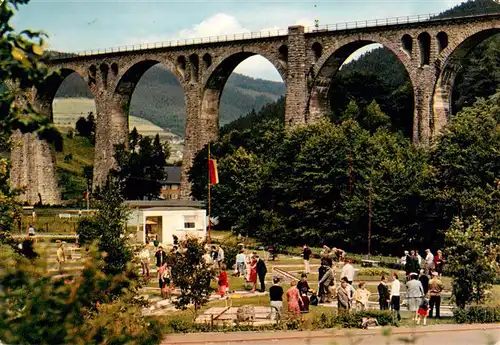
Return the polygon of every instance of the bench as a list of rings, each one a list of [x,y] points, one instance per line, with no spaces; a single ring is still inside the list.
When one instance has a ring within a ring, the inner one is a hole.
[[[361,266],[364,267],[378,267],[380,262],[381,261],[369,260],[362,260],[362,262]]]

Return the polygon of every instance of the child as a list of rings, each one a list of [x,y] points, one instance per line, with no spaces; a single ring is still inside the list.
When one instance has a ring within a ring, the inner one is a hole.
[[[221,296],[222,299],[225,296],[229,286],[227,273],[226,270],[226,266],[227,265],[223,264],[221,266],[221,272],[218,279],[218,284],[219,288],[218,292]]]
[[[171,298],[170,297],[170,279],[168,269],[166,266],[161,266],[158,271],[159,275],[159,285],[161,293],[161,297],[165,299]]]
[[[416,314],[416,318],[417,324],[418,326],[420,324],[420,320],[423,319],[423,323],[424,327],[426,324],[427,316],[428,316],[429,304],[426,298],[424,297],[422,300],[421,304],[420,304]]]

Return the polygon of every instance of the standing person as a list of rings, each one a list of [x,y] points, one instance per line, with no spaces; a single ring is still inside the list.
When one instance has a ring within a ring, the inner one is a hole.
[[[414,321],[416,318],[416,313],[424,295],[424,291],[421,282],[417,279],[418,277],[417,273],[412,273],[409,280],[406,285],[407,287],[406,298],[408,302],[408,310],[414,314],[413,319]]]
[[[28,231],[28,236],[35,236],[35,227],[31,224],[29,224]]]
[[[392,275],[393,280],[391,286],[390,305],[393,312],[393,316],[395,313],[397,317],[398,322],[399,321],[401,320],[400,311],[400,282],[398,278],[398,274],[395,272],[393,272]]]
[[[424,295],[427,295],[429,284],[429,278],[428,276],[424,274],[424,269],[421,269],[420,272],[419,280],[421,283],[424,291]]]
[[[320,254],[322,258],[326,258],[329,257],[330,253],[330,248],[328,246],[324,245],[323,246],[323,247],[320,253]]]
[[[408,256],[409,258],[409,253],[408,251],[404,251],[404,255],[399,259],[400,268],[401,270],[405,270],[406,268],[406,264]]]
[[[216,247],[217,246],[212,245],[211,248],[211,252],[210,254],[213,265],[213,269],[216,271],[218,271],[218,251]]]
[[[260,285],[260,292],[265,292],[265,277],[267,273],[267,268],[265,262],[258,256],[256,256],[257,261],[256,266],[257,276],[258,274]]]
[[[287,298],[287,301],[288,311],[291,317],[296,318],[300,315],[300,307],[303,303],[301,297],[300,299],[300,295],[299,291],[296,286],[297,283],[294,279],[290,284],[291,287],[288,290],[286,294]]]
[[[162,299],[163,298],[167,298],[169,294],[169,287],[170,281],[169,276],[168,269],[166,265],[160,265],[158,269],[158,281]]]
[[[255,292],[256,290],[257,276],[257,259],[254,255],[251,260],[249,273],[248,282],[250,282],[252,285],[252,292]]]
[[[365,287],[366,284],[364,282],[360,282],[358,286],[359,286],[359,288],[354,294],[354,298],[356,305],[355,307],[357,311],[363,312],[364,311],[368,309],[368,301],[371,294]]]
[[[62,274],[62,268],[63,264],[66,260],[64,248],[64,243],[61,243],[57,251],[56,256],[57,254],[58,268],[59,274]]]
[[[418,259],[416,255],[414,250],[411,250],[409,259],[407,257],[406,268],[405,270],[407,274],[407,278],[409,278],[411,274],[412,273],[416,273],[417,275],[420,270],[419,264],[418,263]]]
[[[338,309],[339,313],[346,312],[348,312],[351,307],[351,298],[350,293],[348,290],[348,285],[346,281],[342,280],[340,285],[338,289],[337,288]]]
[[[379,284],[377,288],[379,297],[379,302],[380,310],[388,310],[389,308],[390,295],[388,286],[387,285],[387,279],[385,275],[383,275]]]
[[[418,250],[415,250],[415,255],[417,259],[419,270],[422,266],[422,262],[423,260],[421,256],[422,255],[420,255]]]
[[[425,273],[426,275],[430,275],[431,270],[434,269],[434,256],[430,250],[431,249],[426,249],[425,265],[424,270],[425,268]]]
[[[273,284],[269,291],[271,310],[271,320],[277,321],[281,319],[283,304],[283,296],[284,292],[282,287],[279,284],[279,278],[273,278]]]
[[[331,294],[330,287],[335,285],[335,279],[333,271],[331,267],[327,265],[327,261],[325,260],[323,265],[325,270],[323,275],[321,279],[319,281],[320,299],[320,303],[329,303],[331,302],[330,298]]]
[[[240,249],[240,250],[236,257],[236,264],[238,272],[238,276],[242,276],[245,277],[246,275],[246,265],[245,260],[246,262],[246,257],[243,249]]]
[[[439,275],[440,276],[442,275],[442,271],[444,266],[444,260],[443,255],[441,250],[438,250],[437,253],[434,258],[434,266],[435,270]]]
[[[159,270],[159,284],[162,298],[166,299],[170,298],[170,286],[171,282],[170,277],[170,272],[168,267],[166,266],[161,266]]]
[[[311,290],[307,281],[307,275],[303,273],[301,276],[301,280],[297,283],[297,290],[298,288],[303,303],[302,306],[301,311],[304,312],[308,312],[309,310],[309,303],[310,303],[309,299],[308,294]]]
[[[149,278],[149,271],[150,255],[147,244],[143,244],[143,248],[139,253],[139,257],[141,265],[142,271],[142,277],[147,276],[145,277]]]
[[[429,292],[430,298],[429,305],[430,309],[429,314],[429,318],[433,318],[433,310],[435,306],[436,312],[435,316],[439,319],[440,317],[440,312],[441,294],[443,290],[444,286],[439,277],[437,272],[432,272],[432,278],[429,283]]]
[[[352,264],[351,265],[351,261],[346,261],[343,267],[341,275],[341,278],[346,278],[349,285],[352,285],[355,273],[355,270]]]
[[[304,245],[303,250],[303,257],[305,270],[305,274],[310,274],[310,258],[312,254],[312,253],[311,249],[306,245]]]
[[[229,287],[228,276],[226,270],[226,266],[225,264],[221,264],[221,270],[220,274],[218,278],[218,284],[219,288],[218,292],[221,296],[221,298],[225,296]]]
[[[159,268],[167,265],[167,256],[165,252],[163,251],[163,247],[161,246],[159,246],[157,251],[155,254],[156,262],[156,266]]]
[[[155,238],[153,242],[155,251],[157,251],[159,246],[158,236],[156,235],[155,234]]]
[[[224,251],[223,249],[219,244],[218,249],[218,253],[217,257],[218,265],[219,269],[221,269],[222,265],[224,262],[225,257],[224,256]]]

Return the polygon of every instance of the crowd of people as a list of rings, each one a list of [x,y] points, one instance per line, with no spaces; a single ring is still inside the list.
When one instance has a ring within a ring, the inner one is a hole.
[[[293,317],[309,312],[309,307],[324,303],[330,303],[336,300],[340,312],[347,312],[351,310],[366,311],[371,293],[366,287],[366,283],[361,281],[354,286],[355,269],[352,261],[346,260],[343,249],[323,247],[318,272],[318,290],[310,288],[307,278],[311,271],[310,261],[312,257],[312,250],[306,244],[303,248],[304,271],[299,280],[292,280],[286,293],[280,283],[280,278],[273,277],[273,285],[268,289],[273,320],[281,317],[283,310],[283,298],[286,297],[288,313]],[[421,258],[417,251],[405,252],[405,257],[400,259],[400,263],[406,272],[406,279],[401,281],[396,271],[389,277],[383,275],[377,287],[380,310],[392,310],[395,319],[401,320],[400,310],[401,304],[401,284],[406,284],[405,302],[415,321],[426,325],[427,317],[440,317],[441,294],[444,288],[440,278],[445,262],[441,250],[434,256],[428,248],[425,258]],[[244,247],[240,243],[232,276],[243,278],[251,291],[266,292],[265,281],[267,273],[266,262],[255,252],[245,253]],[[218,292],[222,298],[228,295],[229,281],[224,251],[221,246],[213,245],[206,248],[205,263],[213,269],[218,286]],[[162,297],[169,298],[172,286],[170,275],[171,266],[167,261],[168,255],[159,245],[154,255],[158,272],[158,279]],[[150,253],[146,244],[139,255],[144,277],[149,277],[150,271],[149,265]],[[335,265],[342,266],[339,285],[336,282]],[[179,250],[175,245],[171,251],[175,252]]]

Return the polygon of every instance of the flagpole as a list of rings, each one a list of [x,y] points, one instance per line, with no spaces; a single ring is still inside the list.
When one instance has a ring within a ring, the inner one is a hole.
[[[210,201],[211,203],[210,196],[211,183],[210,168],[210,140],[208,143],[208,161],[207,159],[208,167],[208,196],[207,200],[208,200],[207,204],[208,212],[208,228],[207,241],[210,245],[211,237],[211,233],[210,235],[211,230],[211,226],[210,217],[211,206]]]

